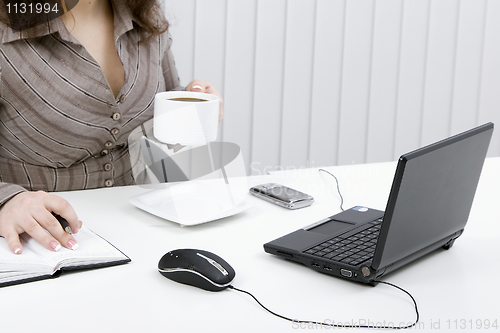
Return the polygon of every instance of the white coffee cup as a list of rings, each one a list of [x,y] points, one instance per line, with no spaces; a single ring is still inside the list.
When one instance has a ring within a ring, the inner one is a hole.
[[[199,145],[216,140],[219,120],[219,98],[214,95],[204,93],[187,91],[170,91],[158,93],[155,97],[153,127],[153,131],[155,138],[163,143],[189,145]]]

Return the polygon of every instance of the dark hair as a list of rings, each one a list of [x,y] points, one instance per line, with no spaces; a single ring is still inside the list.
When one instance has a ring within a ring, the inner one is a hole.
[[[117,0],[120,1],[124,1],[126,5],[130,10],[134,20],[140,25],[142,34],[145,41],[149,41],[164,32],[168,30],[168,23],[163,14],[163,11],[158,1],[159,0]],[[0,21],[10,27],[11,27],[4,0],[0,0]],[[28,37],[36,35],[36,31],[44,26],[39,26],[20,31],[24,37]]]
[[[130,9],[136,22],[142,27],[143,33],[147,41],[162,33],[168,30],[168,23],[164,16],[162,8],[157,0],[126,0],[126,4]]]

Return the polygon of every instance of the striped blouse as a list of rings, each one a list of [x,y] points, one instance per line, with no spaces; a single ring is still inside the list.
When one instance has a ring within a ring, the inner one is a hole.
[[[127,145],[128,134],[135,128],[152,117],[154,96],[159,91],[179,89],[179,80],[170,48],[171,40],[167,32],[148,44],[141,43],[138,28],[127,8],[117,1],[113,3],[116,47],[126,75],[124,84],[116,99],[99,65],[86,50],[68,31],[60,18],[50,21],[50,28],[33,38],[25,39],[4,25],[0,25],[0,205],[18,192],[26,190],[65,191],[134,184]]]

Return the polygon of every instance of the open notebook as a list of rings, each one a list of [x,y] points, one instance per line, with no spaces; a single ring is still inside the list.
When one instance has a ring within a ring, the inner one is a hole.
[[[5,239],[0,238],[0,287],[54,277],[58,277],[63,270],[73,270],[95,268],[123,264],[132,260],[107,241],[87,228],[83,226],[75,236],[79,244],[79,248],[73,251],[62,247],[59,252],[53,252],[48,250],[28,235],[22,233],[21,240],[24,251],[19,255],[13,254],[9,248]]]

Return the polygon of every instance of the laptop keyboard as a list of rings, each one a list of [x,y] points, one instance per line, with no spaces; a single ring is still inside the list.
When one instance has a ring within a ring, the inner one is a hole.
[[[348,234],[337,236],[318,245],[303,252],[319,257],[355,266],[363,263],[369,265],[374,255],[376,245],[382,222],[382,218],[376,221],[371,223],[369,227],[351,235]]]

